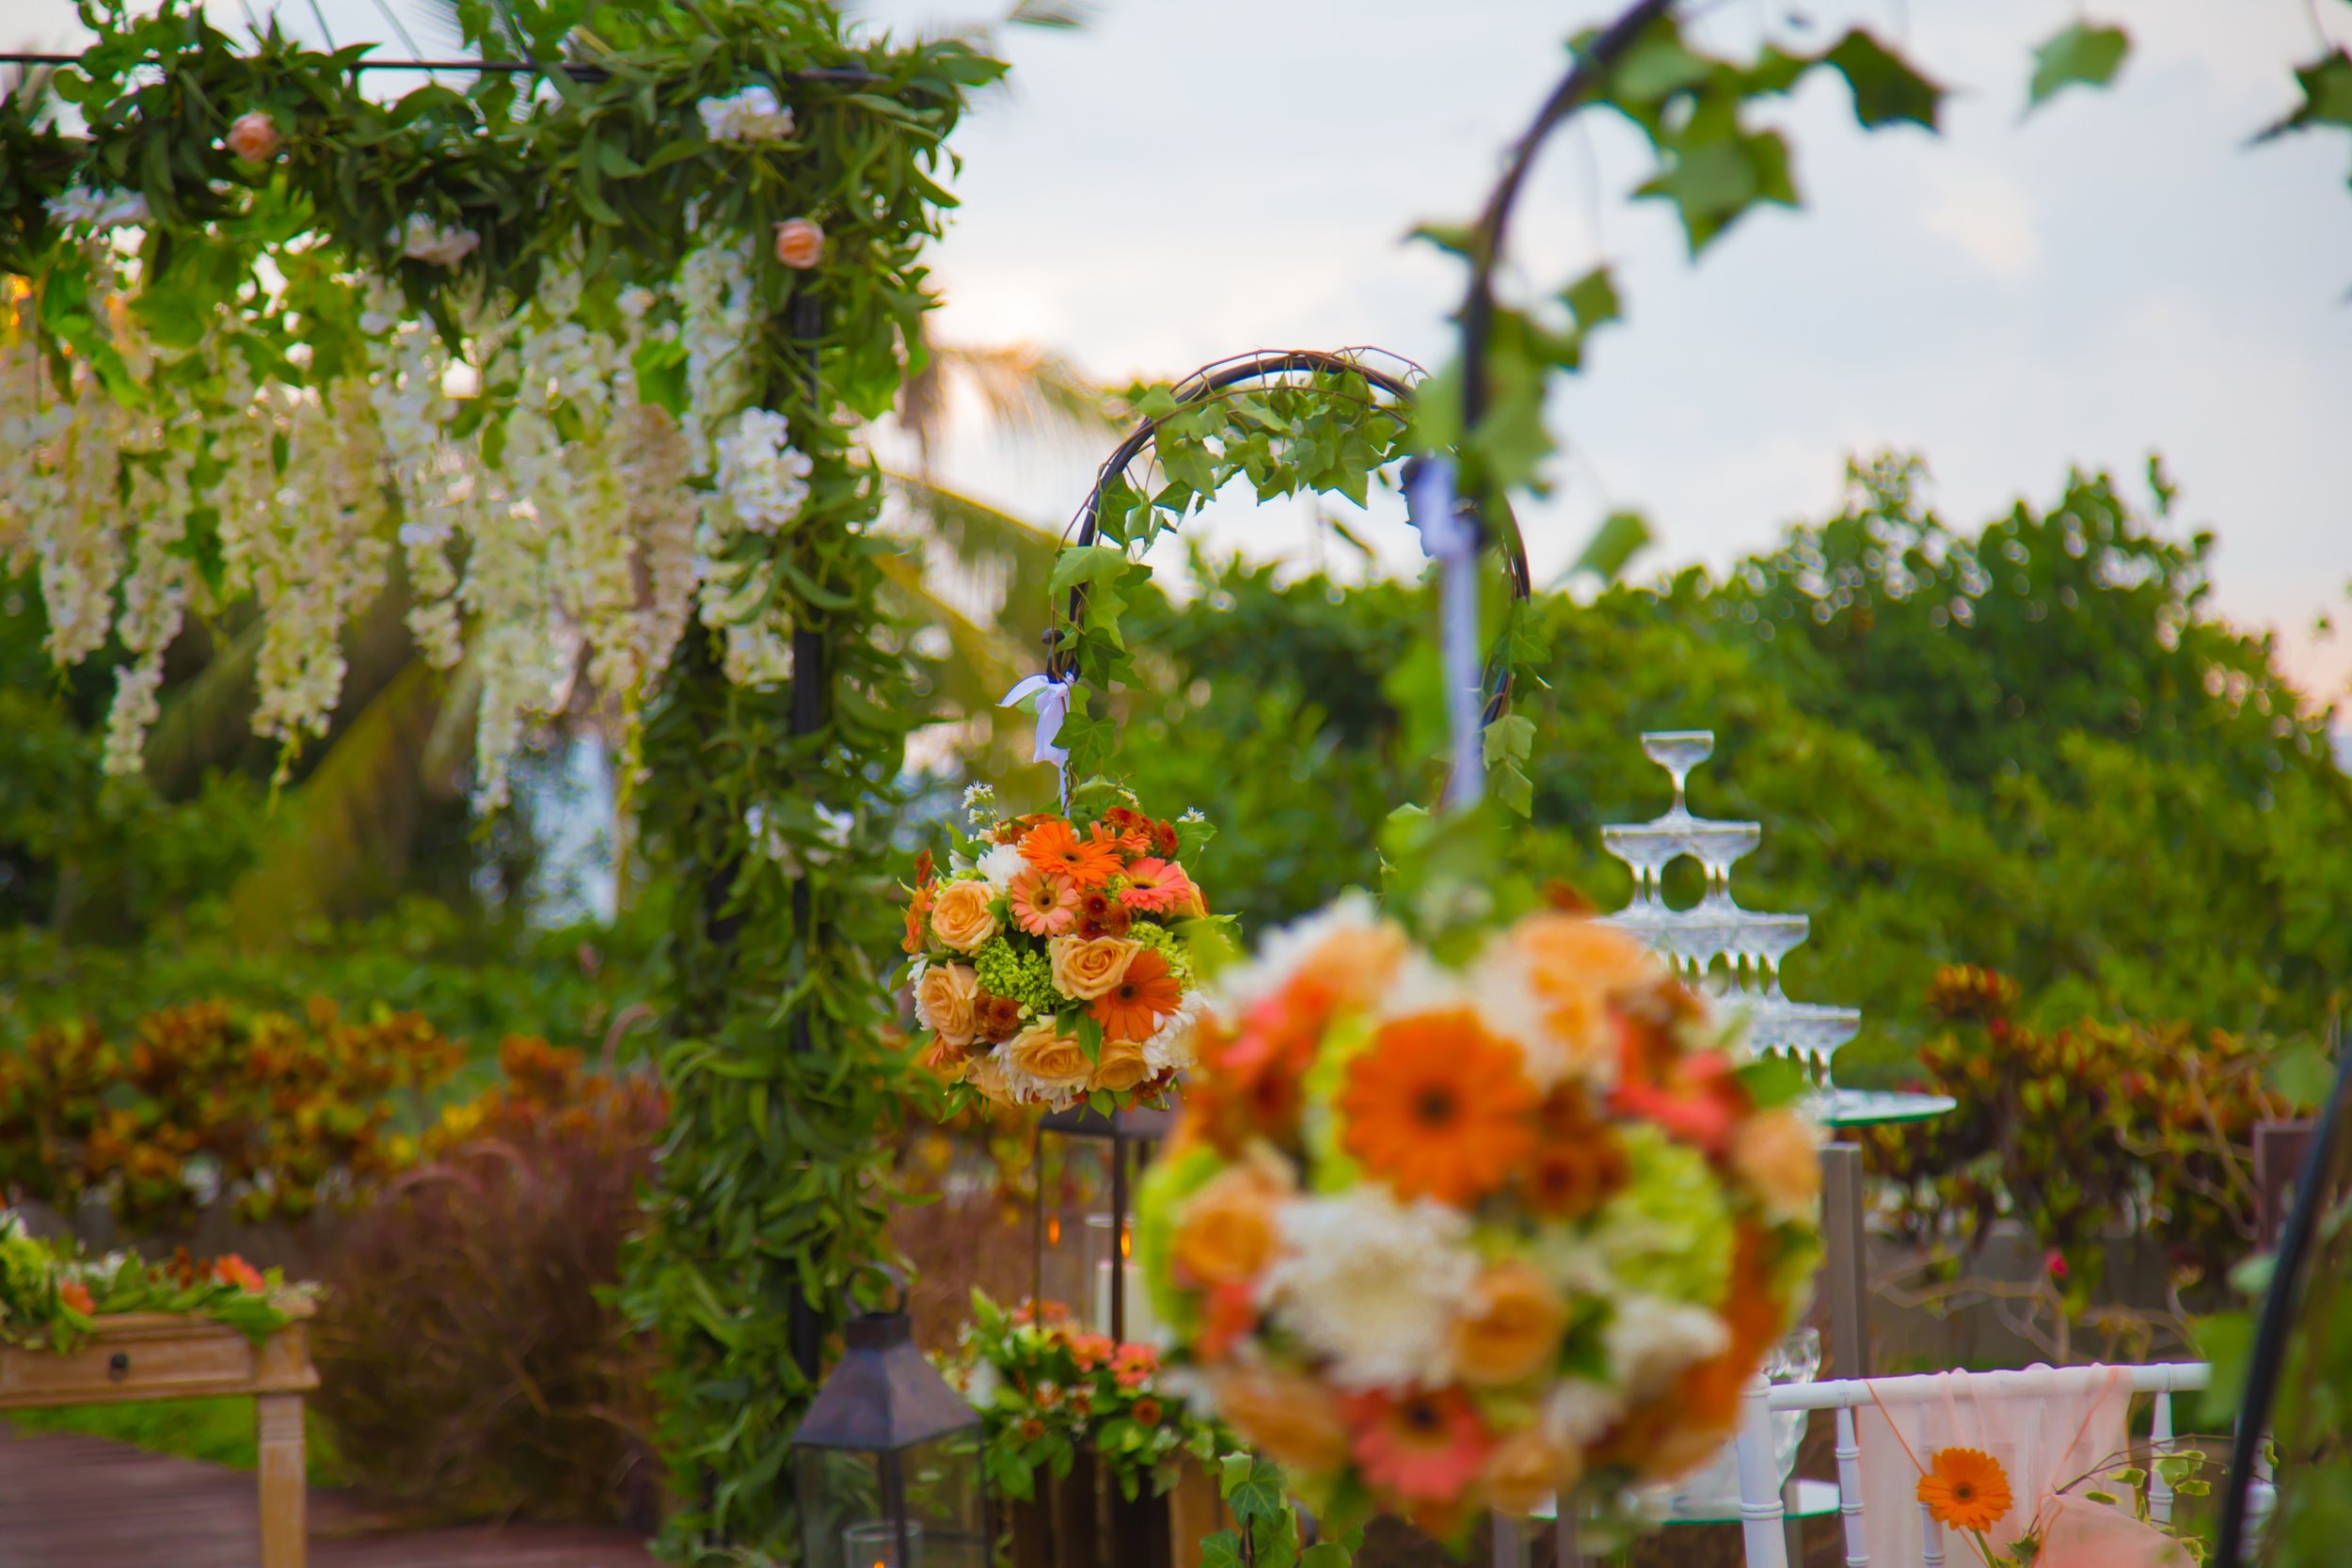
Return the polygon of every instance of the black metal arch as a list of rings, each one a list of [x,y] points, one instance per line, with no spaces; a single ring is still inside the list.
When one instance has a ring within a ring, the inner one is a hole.
[[[1232,388],[1298,372],[1356,374],[1403,405],[1414,402],[1422,368],[1400,356],[1388,355],[1405,368],[1403,374],[1365,361],[1360,348],[1333,351],[1298,349],[1256,351],[1211,362],[1184,378],[1171,388],[1181,411]],[[1093,485],[1063,531],[1064,544],[1089,546],[1099,538],[1099,518],[1104,493],[1114,478],[1122,476],[1153,444],[1167,415],[1147,419],[1120,442],[1099,468]],[[1498,541],[1514,598],[1523,602],[1531,596],[1532,581],[1522,536],[1506,508],[1502,509]],[[1507,656],[1500,649],[1491,658],[1481,686],[1486,692],[1485,721],[1492,722],[1507,706],[1512,678]],[[1059,681],[1075,674],[1061,626],[1050,625],[1045,636],[1048,673]],[[1085,610],[1086,587],[1082,584],[1071,590],[1066,622],[1077,626]]]

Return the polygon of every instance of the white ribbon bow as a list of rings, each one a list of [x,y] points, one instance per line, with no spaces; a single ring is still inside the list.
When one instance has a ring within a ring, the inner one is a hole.
[[[1000,700],[999,707],[1016,706],[1033,696],[1037,697],[1033,761],[1051,763],[1057,770],[1063,810],[1068,810],[1067,765],[1071,752],[1057,742],[1067,715],[1071,698],[1071,685],[1046,673],[1025,677]]]
[[[1449,724],[1454,753],[1445,801],[1457,808],[1474,802],[1484,790],[1484,767],[1478,642],[1478,591],[1474,576],[1482,544],[1478,527],[1456,508],[1454,464],[1441,455],[1422,458],[1406,482],[1408,517],[1422,534],[1424,551],[1438,562],[1440,580],[1441,651]]]

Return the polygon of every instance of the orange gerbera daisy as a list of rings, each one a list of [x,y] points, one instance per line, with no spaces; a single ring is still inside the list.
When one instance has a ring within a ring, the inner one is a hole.
[[[1081,840],[1067,820],[1050,816],[1030,829],[1020,840],[1020,852],[1032,866],[1065,877],[1079,889],[1098,889],[1119,873],[1121,863],[1115,845],[1093,840]]]
[[[1153,858],[1145,858],[1129,864],[1124,874],[1126,884],[1120,895],[1121,902],[1130,909],[1156,912],[1171,911],[1191,903],[1195,895],[1192,882],[1180,864]]]
[[[1400,1018],[1382,1026],[1372,1048],[1350,1063],[1339,1105],[1347,1120],[1343,1147],[1407,1199],[1425,1195],[1458,1207],[1499,1186],[1534,1140],[1530,1114],[1536,1105],[1536,1093],[1523,1075],[1518,1051],[1487,1034],[1472,1011],[1465,1008]]]
[[[1147,947],[1132,956],[1120,981],[1090,1005],[1091,1016],[1103,1026],[1106,1039],[1138,1041],[1148,1040],[1159,1028],[1162,1020],[1177,1011],[1183,990],[1163,954]]]
[[[1989,1453],[1963,1448],[1945,1448],[1931,1455],[1931,1472],[1919,1478],[1915,1495],[1933,1519],[1947,1527],[1981,1534],[2010,1513],[2014,1499],[2003,1468]]]
[[[1376,1490],[1417,1501],[1442,1501],[1459,1497],[1480,1471],[1494,1441],[1472,1402],[1457,1388],[1438,1390],[1375,1391],[1346,1398],[1343,1408],[1355,1432],[1350,1449],[1369,1483]]]

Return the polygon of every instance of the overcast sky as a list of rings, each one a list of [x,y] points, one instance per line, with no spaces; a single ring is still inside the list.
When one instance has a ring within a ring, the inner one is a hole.
[[[2292,64],[2318,53],[2318,22],[2352,40],[2352,6],[2329,0],[2090,0],[2089,14],[2128,26],[2137,47],[2113,90],[2072,93],[2024,119],[2030,46],[2082,12],[2063,0],[1806,0],[1809,33],[1772,21],[1784,40],[1825,42],[1854,20],[1883,31],[1953,90],[1944,136],[1854,130],[1840,82],[1819,80],[1784,110],[1806,210],[1754,214],[1694,267],[1669,214],[1625,201],[1639,166],[1631,144],[1611,125],[1558,137],[1530,193],[1513,258],[1530,284],[1553,284],[1605,260],[1614,264],[1631,321],[1601,341],[1583,379],[1557,400],[1555,424],[1574,448],[1555,500],[1526,515],[1539,574],[1558,571],[1605,510],[1633,504],[1651,514],[1661,543],[1641,568],[1727,561],[1770,543],[1785,521],[1834,506],[1847,453],[1897,445],[1926,456],[1947,520],[1971,525],[2023,496],[2046,502],[2072,464],[2137,474],[2161,450],[2182,491],[2182,523],[2217,531],[2217,605],[2240,623],[2277,628],[2291,670],[2328,697],[2352,681],[2352,636],[2314,638],[2352,577],[2352,141],[2337,134],[2249,149],[2249,135],[2293,103]],[[1400,237],[1416,220],[1467,216],[1492,178],[1498,154],[1564,65],[1563,36],[1610,8],[1582,0],[1109,0],[1081,32],[1007,34],[1015,79],[958,134],[964,207],[935,260],[943,337],[969,342],[1034,341],[1103,376],[1168,375],[1247,347],[1378,344],[1434,365],[1446,356],[1456,269]],[[950,448],[950,473],[1026,515],[1059,520],[1082,495],[1088,461],[1009,457],[977,437]],[[1313,555],[1306,517],[1225,506],[1206,531],[1256,554]],[[865,14],[898,28],[953,25],[982,8],[947,0],[875,0]],[[16,38],[72,42],[67,0],[0,0]],[[1703,27],[1728,47],[1792,7],[1722,0]],[[320,0],[340,42],[389,34],[372,0]],[[1375,519],[1370,531],[1399,563],[1414,559],[1408,536]],[[283,5],[289,29],[316,34],[306,5]]]

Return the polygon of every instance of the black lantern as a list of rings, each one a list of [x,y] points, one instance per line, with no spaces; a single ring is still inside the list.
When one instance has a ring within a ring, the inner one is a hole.
[[[845,1327],[846,1352],[821,1386],[792,1440],[804,1568],[990,1568],[994,1539],[984,1489],[981,1417],[940,1375],[914,1344],[899,1282],[891,1276],[898,1300],[892,1309],[855,1315]]]
[[[1106,1115],[1080,1104],[1042,1117],[1038,1125],[1036,1151],[1037,1195],[1034,1220],[1033,1298],[1062,1303],[1086,1329],[1123,1340],[1148,1333],[1148,1307],[1138,1292],[1133,1292],[1133,1211],[1136,1187],[1153,1145],[1166,1136],[1174,1120],[1173,1110],[1136,1106]]]

